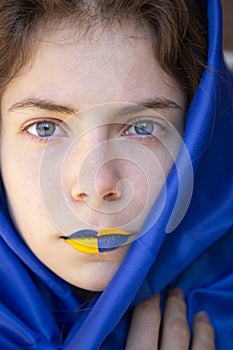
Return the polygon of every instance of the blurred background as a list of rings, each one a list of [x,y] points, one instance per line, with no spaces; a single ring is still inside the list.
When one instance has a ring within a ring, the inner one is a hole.
[[[221,0],[223,9],[223,48],[225,52],[225,58],[231,69],[233,70],[233,0]]]
[[[222,1],[223,11],[223,25],[224,43],[223,41],[224,49],[227,50],[233,50],[233,0],[220,0]]]

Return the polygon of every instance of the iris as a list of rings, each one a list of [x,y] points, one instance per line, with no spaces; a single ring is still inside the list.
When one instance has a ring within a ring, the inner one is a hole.
[[[151,135],[154,129],[154,127],[153,122],[149,121],[145,121],[143,122],[139,122],[134,125],[135,132],[139,135]]]
[[[54,123],[50,122],[39,122],[41,123],[37,123],[36,128],[37,132],[40,137],[49,137],[53,135],[56,127]]]

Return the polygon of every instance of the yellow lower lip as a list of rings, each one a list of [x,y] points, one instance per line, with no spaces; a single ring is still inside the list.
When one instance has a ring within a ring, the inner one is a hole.
[[[66,242],[71,245],[74,249],[80,252],[88,254],[95,254],[99,253],[98,244],[98,239],[96,238],[89,238],[80,240],[73,238],[75,239],[67,239]]]

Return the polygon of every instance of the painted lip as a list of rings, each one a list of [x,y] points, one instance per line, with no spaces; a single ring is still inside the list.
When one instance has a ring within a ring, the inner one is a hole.
[[[78,231],[68,236],[61,236],[65,241],[65,242],[69,244],[76,250],[83,253],[90,254],[94,254],[112,251],[118,248],[128,241],[130,237],[136,236],[126,231],[115,228],[109,227],[111,228],[106,228],[99,231],[89,230],[87,229]]]

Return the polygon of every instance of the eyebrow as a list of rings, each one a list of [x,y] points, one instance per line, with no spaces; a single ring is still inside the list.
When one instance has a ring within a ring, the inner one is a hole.
[[[78,112],[74,107],[66,105],[62,105],[57,103],[53,101],[37,98],[29,98],[31,99],[26,99],[16,103],[11,106],[8,111],[13,112],[20,110],[30,109],[32,108],[65,114],[72,115]],[[126,115],[130,115],[133,114],[138,113],[147,109],[154,109],[152,110],[161,109],[177,109],[182,110],[182,107],[175,102],[167,98],[163,98],[155,97],[156,98],[149,99],[143,102],[135,103],[131,103],[127,106],[120,109],[114,112],[114,116],[119,117]]]
[[[56,112],[64,114],[69,114],[69,115],[73,114],[77,112],[74,107],[70,106],[64,105],[59,104],[52,101],[37,98],[34,98],[30,99],[26,99],[22,101],[16,103],[11,106],[8,111],[13,112],[20,110],[35,108],[37,109],[50,111],[52,112]]]
[[[166,98],[162,98],[156,97],[143,102],[140,102],[137,104],[132,103],[127,106],[116,111],[115,115],[118,117],[124,116],[125,115],[129,115],[133,114],[138,113],[147,109],[151,109],[155,110],[160,109],[174,109],[183,110],[183,108],[176,103],[176,102]]]

